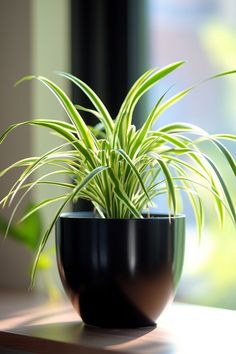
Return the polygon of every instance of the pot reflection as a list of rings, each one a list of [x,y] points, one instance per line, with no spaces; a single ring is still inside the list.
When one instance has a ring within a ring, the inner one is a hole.
[[[58,267],[63,285],[75,308],[80,314],[85,323],[96,326],[111,327],[131,327],[155,325],[156,320],[166,305],[172,298],[182,270],[184,249],[184,217],[173,218],[170,223],[168,217],[145,219],[95,219],[62,216],[57,223],[57,231],[56,235]]]
[[[125,280],[125,279],[120,281],[120,285],[122,288],[124,293],[133,303],[136,308],[146,317],[154,321],[155,322],[158,318],[169,301],[170,302],[173,298],[173,280],[171,272],[168,270],[162,270],[159,275],[155,276],[140,276],[136,277],[133,281],[131,279]]]

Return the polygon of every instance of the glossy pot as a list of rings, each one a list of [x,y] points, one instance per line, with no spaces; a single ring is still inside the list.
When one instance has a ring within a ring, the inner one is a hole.
[[[185,232],[185,216],[179,215],[169,218],[168,215],[159,215],[141,219],[105,219],[93,217],[93,214],[89,212],[85,213],[65,213],[60,216],[56,225],[56,243],[58,267],[63,285],[75,308],[85,323],[89,325],[114,328],[127,327],[138,327],[155,325],[158,317],[169,301],[173,299],[174,293],[181,274],[184,256]]]

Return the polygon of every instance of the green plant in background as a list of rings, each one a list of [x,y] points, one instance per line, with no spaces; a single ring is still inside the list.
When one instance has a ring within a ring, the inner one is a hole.
[[[41,237],[43,228],[42,225],[42,219],[40,215],[39,211],[37,211],[28,218],[23,221],[22,223],[14,225],[9,225],[8,235],[13,239],[25,245],[30,250],[36,251],[40,242]],[[2,215],[0,215],[0,232],[3,236],[7,230],[8,224],[8,220]],[[26,215],[30,211],[34,204],[30,203],[24,212]]]
[[[36,252],[38,248],[42,234],[43,230],[43,224],[41,215],[38,210],[20,223],[10,225],[8,231],[8,236],[25,246],[25,247],[31,251]],[[38,263],[38,270],[40,271],[43,283],[47,293],[49,299],[55,299],[59,297],[59,294],[50,276],[48,271],[52,265],[51,254],[50,250],[48,250],[42,254]],[[4,216],[0,214],[0,234],[4,235],[8,227],[8,220]],[[31,202],[25,209],[24,214],[27,214],[32,209],[33,205]]]
[[[95,108],[94,110],[74,105],[69,98],[56,84],[44,77],[29,76],[25,77],[18,82],[35,79],[41,82],[53,93],[67,113],[70,122],[66,123],[56,120],[31,120],[10,126],[0,138],[1,143],[14,128],[24,125],[34,125],[49,128],[63,139],[63,143],[39,157],[29,157],[16,162],[1,172],[2,176],[13,168],[20,167],[24,169],[11,189],[1,202],[3,206],[10,204],[21,191],[23,193],[13,211],[9,224],[10,225],[16,211],[25,195],[34,187],[46,184],[56,188],[63,188],[63,192],[53,198],[41,201],[23,216],[22,220],[26,220],[30,215],[49,204],[60,201],[60,206],[52,217],[51,223],[42,237],[32,272],[32,282],[34,279],[36,267],[47,240],[60,213],[67,204],[82,198],[91,201],[100,217],[105,218],[143,218],[142,211],[153,205],[153,199],[166,193],[170,215],[180,210],[181,191],[186,193],[194,210],[199,236],[202,231],[204,215],[204,207],[198,191],[199,187],[210,194],[218,216],[219,222],[223,223],[225,211],[236,224],[236,213],[230,193],[221,173],[215,162],[200,147],[200,142],[206,141],[215,146],[223,155],[235,176],[236,173],[234,158],[220,140],[236,140],[235,136],[227,134],[210,135],[200,128],[190,124],[182,123],[174,123],[163,126],[157,130],[152,130],[153,125],[162,113],[189,93],[193,88],[186,89],[170,98],[166,99],[167,92],[161,96],[151,111],[141,128],[137,129],[131,122],[136,104],[143,95],[160,80],[185,63],[177,62],[159,70],[152,69],[143,74],[132,86],[125,99],[115,120],[113,120],[106,108],[96,94],[84,82],[70,74],[64,73],[58,73],[70,80],[86,94]],[[78,110],[87,111],[95,115],[104,127],[103,137],[98,139],[92,130],[87,126]],[[49,166],[53,169],[32,182],[28,179],[37,169],[43,169],[45,165]],[[51,180],[51,176],[65,175],[71,178],[71,182],[65,183]],[[214,77],[226,75],[236,71],[218,74]]]

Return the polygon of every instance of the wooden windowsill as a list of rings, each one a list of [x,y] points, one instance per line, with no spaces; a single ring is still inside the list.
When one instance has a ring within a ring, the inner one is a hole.
[[[196,306],[176,303],[170,306],[161,317],[156,328],[122,329],[102,329],[85,326],[81,320],[72,308],[69,302],[63,302],[55,304],[50,304],[34,297],[30,294],[18,294],[0,293],[0,347],[11,348],[17,350],[21,350],[32,353],[95,354],[117,353],[134,354],[199,354],[236,353],[235,329],[236,325],[236,315],[235,311]]]

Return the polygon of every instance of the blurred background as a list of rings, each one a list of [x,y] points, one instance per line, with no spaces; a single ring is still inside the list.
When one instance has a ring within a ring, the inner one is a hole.
[[[118,1],[100,0],[0,0],[0,43],[1,47],[0,64],[0,134],[10,124],[34,118],[54,118],[66,120],[65,115],[53,96],[44,88],[34,83],[25,83],[14,89],[13,84],[22,76],[30,74],[38,74],[46,76],[55,81],[70,94],[74,102],[87,106],[87,101],[77,90],[55,74],[56,69],[73,73],[89,84],[100,96],[114,117],[130,85],[143,71],[154,66],[163,66],[178,60],[187,60],[186,65],[166,79],[143,100],[135,113],[135,122],[138,126],[145,118],[154,103],[163,91],[174,83],[172,93],[198,83],[212,74],[236,68],[236,4],[234,0],[122,0]],[[211,204],[207,199],[205,205],[209,213],[201,243],[199,243],[190,207],[186,204],[184,210],[188,217],[186,255],[184,271],[177,295],[179,301],[236,309],[236,232],[228,219],[224,228],[220,229],[214,215],[211,216]],[[208,82],[200,86],[182,101],[163,115],[158,124],[165,124],[176,121],[183,121],[199,125],[211,133],[222,132],[236,134],[235,116],[236,78],[232,76]],[[6,209],[0,210],[0,229],[2,236],[0,243],[0,290],[27,290],[29,283],[29,272],[41,232],[46,226],[52,209],[38,213],[29,222],[12,227],[8,238],[3,242],[4,230],[11,211]],[[42,129],[20,128],[0,146],[0,170],[15,161],[26,156],[39,155],[55,145],[57,139]],[[55,263],[53,234],[50,243],[41,261],[37,281],[36,292],[46,292],[53,300],[61,294]],[[50,196],[50,189],[42,189],[33,192],[21,209],[29,207],[30,203]],[[17,170],[0,180],[0,197],[10,188],[17,176]],[[227,176],[232,194],[236,198],[235,181],[213,149],[210,153],[219,161]],[[235,146],[227,144],[235,156]],[[87,124],[94,124],[88,115]]]

